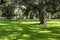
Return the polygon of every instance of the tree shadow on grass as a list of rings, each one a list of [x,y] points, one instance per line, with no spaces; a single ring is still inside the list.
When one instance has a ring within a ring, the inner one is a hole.
[[[58,27],[46,27],[39,25],[37,24],[39,23],[35,23],[33,24],[17,24],[13,25],[13,24],[5,26],[4,26],[1,25],[0,29],[1,27],[0,32],[0,38],[7,38],[6,37],[10,40],[19,40],[17,39],[24,40],[41,40],[39,39],[44,40],[51,40],[47,38],[59,39],[58,40],[60,39],[60,35],[56,35],[56,34],[60,34],[60,28]],[[50,31],[52,32],[44,32],[45,30]],[[38,33],[38,31],[39,31],[39,32]],[[42,32],[41,33],[41,31],[42,31]],[[1,39],[1,40],[2,40],[3,39]]]
[[[25,25],[21,27],[21,25],[20,26],[23,30],[18,30],[18,29],[12,27],[12,28],[10,28],[10,30],[5,30],[9,28],[5,28],[4,29],[2,28],[2,30],[0,30],[0,38],[4,38],[7,37],[9,40],[18,40],[18,39],[24,39],[27,40],[28,39],[28,40],[36,40],[41,38],[47,38],[46,34],[43,33],[37,33],[37,32],[30,31],[31,29],[28,26],[26,26]],[[4,27],[4,26],[3,26]],[[19,28],[19,27],[18,28]]]

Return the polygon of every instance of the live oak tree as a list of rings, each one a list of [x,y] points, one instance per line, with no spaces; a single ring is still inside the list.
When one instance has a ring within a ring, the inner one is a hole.
[[[39,4],[38,4],[38,6],[36,4],[35,5],[33,4],[33,2],[29,4],[29,2],[30,0],[23,0],[24,3],[30,5],[30,6],[26,9],[26,13],[25,14],[27,13],[27,15],[29,14],[27,12],[29,12],[31,10],[31,7],[30,7],[31,5],[34,5],[33,7],[38,8],[36,10],[38,10],[39,13],[39,20],[40,20],[40,24],[46,24],[46,20],[45,20],[45,6],[44,5],[45,5],[44,0],[40,0]],[[33,8],[32,10],[34,10]],[[36,5],[36,7],[35,6]]]
[[[12,1],[6,0],[0,0],[0,5],[3,6],[2,15],[3,17],[7,17],[5,18],[9,20],[11,19],[12,19],[12,17],[16,14],[12,13],[14,12],[14,7],[15,9],[14,3],[10,2]]]
[[[5,5],[7,4],[7,5],[9,5],[9,6],[5,6],[6,8],[5,9],[8,9],[8,12],[9,14],[12,15],[13,12],[12,12],[13,10],[11,10],[11,7],[12,7],[12,9],[14,9],[14,6],[12,4],[14,4],[16,6],[16,5],[19,5],[20,6],[20,5],[24,5],[26,7],[26,9],[24,9],[24,11],[23,10],[24,14],[27,17],[29,14],[31,18],[33,19],[32,17],[33,17],[33,15],[34,13],[32,14],[32,12],[35,12],[36,13],[37,10],[39,13],[38,15],[35,16],[39,16],[39,21],[40,21],[40,24],[46,24],[45,15],[46,15],[46,10],[48,13],[50,12],[52,15],[60,11],[60,0],[57,1],[57,0],[5,0],[5,1],[4,0],[0,0],[0,5],[3,5],[4,6],[4,3]],[[58,18],[59,18],[59,14],[58,14]],[[5,4],[6,1],[8,2]],[[9,16],[6,16],[9,17]],[[10,8],[10,9],[9,9]],[[11,10],[11,11],[10,11]],[[11,13],[10,12],[11,12]],[[31,14],[31,15],[30,14]],[[12,17],[13,17],[13,16]]]

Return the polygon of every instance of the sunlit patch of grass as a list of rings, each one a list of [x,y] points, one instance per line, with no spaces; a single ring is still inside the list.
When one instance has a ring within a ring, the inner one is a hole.
[[[39,28],[33,27],[35,28],[31,27],[30,29],[36,29],[34,30],[39,29],[41,28]]]
[[[0,27],[1,29],[0,30],[11,31],[11,29],[12,31],[11,26],[10,27],[6,26],[2,26]]]
[[[17,27],[13,28],[16,30],[23,31],[23,28],[15,26]]]
[[[51,31],[38,31],[38,33],[51,33]]]
[[[59,24],[60,22],[56,22],[55,20],[55,22],[51,21],[52,22],[46,22],[49,23],[55,23]]]
[[[11,31],[11,29],[5,29],[5,31]]]
[[[54,26],[52,27],[56,26],[60,26],[60,22],[50,21],[52,22],[47,22],[47,26]],[[39,22],[20,22],[19,24],[39,24]],[[38,25],[36,25],[36,26],[37,26]]]
[[[21,35],[20,33],[16,33],[12,34],[9,34],[7,37],[11,40],[16,39],[16,36]]]
[[[58,36],[60,36],[60,34],[53,33],[53,35]]]
[[[53,27],[60,26],[60,24],[54,24],[50,23],[52,24],[47,24],[48,27]]]
[[[21,22],[21,24],[31,24],[38,23],[40,22]]]
[[[48,38],[44,39],[37,39],[40,40],[56,40],[58,39],[51,38]]]
[[[7,25],[9,24],[0,23],[0,25]]]
[[[37,30],[31,30],[29,31],[36,32],[37,32]]]
[[[36,33],[51,33],[51,31],[45,30],[44,31],[38,30],[29,30]]]
[[[30,37],[30,35],[28,34],[23,34],[22,38],[23,37]]]
[[[56,40],[58,39],[51,38],[47,38],[47,40]]]
[[[10,22],[14,24],[15,24],[20,22]]]
[[[19,40],[26,40],[24,39],[16,39]]]
[[[24,29],[20,28],[15,29],[17,30],[24,31],[22,30]]]
[[[10,40],[6,37],[4,37],[0,39],[1,40]]]
[[[51,21],[53,22],[47,22],[48,27],[49,26],[54,26],[52,27],[59,26],[60,26],[60,22],[55,22]]]

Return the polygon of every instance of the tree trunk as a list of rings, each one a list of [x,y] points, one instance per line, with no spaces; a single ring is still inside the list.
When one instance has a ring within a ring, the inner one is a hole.
[[[60,19],[60,16],[58,12],[58,19]]]
[[[1,4],[5,1],[2,0],[0,0],[0,4]]]
[[[48,13],[48,20],[52,19],[51,18],[51,13]]]
[[[29,19],[33,19],[32,11],[31,9],[28,15]]]
[[[44,2],[45,1],[41,0],[41,3],[39,3],[39,14],[40,24],[46,24],[45,15],[45,11],[44,13],[45,9],[44,6]]]

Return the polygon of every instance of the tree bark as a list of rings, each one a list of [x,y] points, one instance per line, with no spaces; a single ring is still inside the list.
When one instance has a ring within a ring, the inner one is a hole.
[[[44,13],[45,9],[44,6],[45,8],[44,4],[44,0],[41,0],[41,3],[39,3],[39,16],[40,24],[43,24],[41,25],[46,24],[45,15],[45,11]]]

